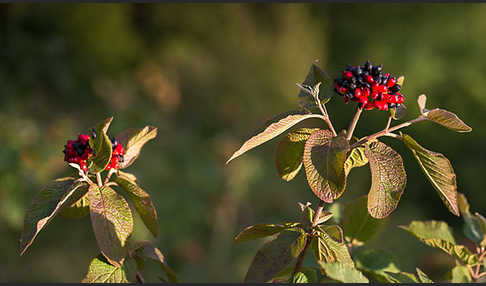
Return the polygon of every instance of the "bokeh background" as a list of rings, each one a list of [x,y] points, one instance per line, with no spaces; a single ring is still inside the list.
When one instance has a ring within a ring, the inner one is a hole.
[[[333,77],[338,76],[346,64],[381,63],[386,71],[406,77],[403,90],[408,108],[407,120],[417,116],[416,99],[421,92],[428,95],[428,107],[441,107],[455,112],[474,129],[471,133],[459,134],[425,121],[406,130],[425,147],[444,154],[451,160],[457,174],[459,190],[468,196],[473,211],[486,212],[486,164],[484,119],[486,108],[486,37],[486,4],[331,4],[65,4],[19,4],[0,5],[0,254],[0,282],[79,282],[86,273],[89,261],[99,253],[88,217],[72,221],[58,217],[44,229],[24,256],[19,257],[18,242],[26,209],[40,188],[51,179],[72,174],[72,170],[63,161],[63,144],[110,115],[116,116],[109,132],[114,135],[128,127],[141,128],[148,124],[159,127],[159,136],[145,146],[138,160],[128,171],[137,175],[143,188],[151,194],[159,215],[159,238],[152,238],[138,217],[134,239],[151,239],[162,251],[183,282],[238,282],[242,280],[256,251],[263,241],[253,241],[235,245],[232,238],[249,224],[280,222],[299,219],[298,202],[318,202],[306,184],[303,171],[290,184],[280,180],[274,166],[275,139],[225,166],[225,161],[252,132],[273,116],[296,107],[298,89],[294,83],[303,81],[313,60],[318,59],[319,65]],[[418,219],[444,220],[454,227],[457,240],[466,243],[461,231],[462,221],[447,211],[409,152],[398,142],[386,137],[383,141],[402,153],[408,176],[407,188],[385,231],[366,247],[392,251],[404,271],[413,272],[416,265],[439,281],[455,262],[439,251],[423,245],[397,226]],[[347,190],[339,202],[346,202],[367,193],[370,185],[369,168],[363,167],[352,171]],[[336,97],[327,105],[336,129],[345,129],[356,108]],[[355,134],[361,136],[382,129],[388,116],[383,112],[371,111],[363,115]],[[161,269],[154,266],[148,269],[147,280],[156,282]]]

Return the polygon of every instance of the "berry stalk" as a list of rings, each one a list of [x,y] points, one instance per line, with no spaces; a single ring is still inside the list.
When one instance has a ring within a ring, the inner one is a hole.
[[[358,106],[357,110],[354,116],[352,121],[351,122],[347,132],[346,140],[349,141],[351,140],[353,134],[358,121],[363,109],[363,108]]]

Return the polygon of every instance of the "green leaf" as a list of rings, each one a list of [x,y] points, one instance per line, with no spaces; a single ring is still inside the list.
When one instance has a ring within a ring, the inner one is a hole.
[[[235,242],[240,242],[271,236],[284,230],[296,227],[300,223],[288,223],[283,225],[267,224],[259,224],[247,227],[235,237]]]
[[[82,281],[82,283],[129,283],[126,276],[125,267],[117,267],[112,265],[108,263],[101,253],[97,258],[94,258],[91,262],[89,266],[88,272],[85,277]]]
[[[41,190],[31,204],[25,216],[23,229],[20,240],[20,255],[23,255],[29,246],[31,245],[38,234],[56,215],[63,207],[71,202],[70,199],[79,187],[88,185],[85,182],[69,177],[54,180],[41,189]]]
[[[341,196],[345,189],[346,181],[346,173],[344,169],[344,164],[346,157],[346,153],[349,148],[349,144],[345,139],[343,133],[334,138],[329,130],[317,130],[311,134],[305,145],[304,152],[303,161],[306,173],[308,183],[315,195],[322,200],[331,204],[333,200]]]
[[[416,267],[417,275],[421,283],[433,283],[435,282],[431,280],[421,269],[417,268]]]
[[[385,271],[385,273],[391,277],[391,281],[389,282],[396,283],[419,283],[419,282],[415,276],[414,274],[405,272],[399,272],[393,273],[395,272],[389,272]]]
[[[322,70],[318,65],[317,67],[317,61],[314,61],[311,65],[310,69],[302,85],[304,85],[312,87],[316,86],[319,82],[322,86],[329,85],[330,79],[326,72]],[[298,97],[304,97],[308,95],[304,92],[304,91],[300,91],[298,95]]]
[[[318,265],[322,268],[327,276],[332,279],[345,283],[369,283],[369,281],[361,272],[354,268],[346,264],[336,262],[334,263],[325,263],[322,261],[318,261]]]
[[[372,178],[372,182],[368,197],[368,210],[372,217],[377,218],[383,218],[388,216],[397,206],[406,185],[406,174],[401,156],[394,150],[385,144],[379,141],[374,141],[365,146],[365,154],[369,161]]]
[[[462,133],[463,132],[469,132],[473,129],[466,124],[455,114],[449,111],[437,108],[424,113],[424,116],[429,120],[433,122],[443,126],[454,131]]]
[[[293,111],[280,115],[275,118],[271,120],[271,124],[264,130],[262,132],[258,132],[255,136],[253,136],[244,143],[231,157],[226,163],[227,164],[232,160],[238,157],[248,151],[276,137],[285,131],[297,124],[307,119],[312,118],[322,118],[322,115],[316,114],[305,114],[301,112],[297,111]]]
[[[399,77],[398,76],[397,83],[398,84],[401,86],[403,86],[404,81],[405,77],[403,75]]]
[[[413,221],[407,226],[400,226],[400,227],[413,235],[427,245],[436,248],[438,248],[450,255],[470,265],[478,263],[478,259],[477,255],[471,253],[465,246],[456,244],[450,228],[445,222],[435,221],[428,221],[424,222],[418,221]]]
[[[107,186],[97,188],[92,188],[88,194],[90,202],[90,215],[95,236],[100,250],[110,263],[119,267],[122,265],[126,255],[126,250],[124,247],[127,239],[133,231],[133,220],[129,205],[123,197]]]
[[[324,211],[323,211],[317,221],[317,225],[321,224],[329,220],[333,217],[333,213],[332,212]]]
[[[124,175],[124,173],[119,173],[115,180],[119,185],[126,193],[128,197],[133,203],[136,210],[139,214],[143,221],[146,226],[155,237],[157,237],[158,231],[158,227],[157,214],[155,208],[149,195],[133,181],[129,180],[132,177]]]
[[[286,181],[290,181],[297,175],[300,170],[302,166],[302,161],[305,143],[308,138],[313,131],[317,130],[317,128],[301,128],[291,132],[290,132],[284,137],[282,139],[277,146],[276,153],[276,167],[279,174],[282,179]]]
[[[329,207],[328,211],[333,214],[333,217],[332,217],[335,222],[339,224],[341,222],[343,213],[343,207],[340,203],[336,202],[335,202]]]
[[[457,191],[456,176],[451,163],[443,154],[430,151],[418,144],[413,138],[406,134],[402,134],[402,139],[404,143],[412,152],[419,165],[429,181],[437,192],[448,209],[455,215],[459,216],[459,210],[457,202]]]
[[[291,284],[292,283],[309,283],[309,281],[307,277],[304,273],[300,272],[297,272],[292,278]]]
[[[367,196],[363,196],[346,205],[344,211],[344,223],[343,221],[344,234],[348,241],[356,245],[360,245],[368,241],[372,238],[387,225],[387,219],[376,219],[370,216],[367,207]]]
[[[364,166],[364,165],[368,164],[368,160],[364,152],[365,147],[356,147],[351,150],[348,154],[348,156],[345,162],[345,171],[348,175],[352,168]]]
[[[75,193],[71,196],[69,200],[61,210],[59,213],[62,217],[69,218],[80,218],[85,216],[89,214],[89,202],[88,193],[89,189],[88,185],[83,185],[75,191]]]
[[[141,129],[135,129],[131,128],[124,131],[115,138],[124,147],[125,151],[124,157],[124,161],[120,163],[120,169],[124,169],[133,164],[133,163],[138,157],[140,153],[143,146],[149,141],[153,139],[157,136],[157,128],[150,126],[146,126]]]
[[[382,283],[388,283],[393,281],[392,277],[386,273],[391,272],[395,273],[400,272],[399,268],[397,266],[394,262],[393,256],[389,253],[383,250],[376,250],[370,249],[359,253],[356,259],[356,267],[362,271],[367,275],[377,282]]]
[[[251,264],[245,278],[244,282],[257,282],[261,283],[266,282],[273,278],[293,260],[298,257],[302,249],[298,249],[301,234],[296,232],[283,230],[275,239],[264,244],[262,248],[258,251]]]
[[[344,236],[342,228],[338,225],[322,225],[318,227],[320,228],[319,229],[327,234],[334,240],[340,243],[343,243],[344,241]]]
[[[318,236],[313,239],[311,243],[313,250],[314,255],[317,261],[322,261],[327,263],[338,262],[350,265],[352,267],[354,267],[354,263],[349,253],[347,246],[342,242],[338,242],[332,239],[327,233],[323,231],[319,228]]]
[[[141,241],[136,243],[134,247],[133,252],[135,257],[140,259],[147,258],[158,263],[161,267],[164,272],[167,276],[169,282],[174,283],[179,283],[178,279],[175,273],[169,266],[166,262],[165,258],[161,251],[157,248],[152,245],[149,241]]]
[[[484,238],[484,234],[481,227],[481,223],[480,219],[476,216],[474,216],[470,213],[469,206],[468,202],[464,194],[458,193],[457,199],[460,212],[464,221],[463,230],[466,237],[477,243],[481,243]]]
[[[472,278],[471,277],[467,266],[457,264],[451,271],[452,275],[452,279],[451,282],[454,283],[468,283],[472,282]]]
[[[110,140],[106,133],[114,117],[110,117],[93,128],[96,133],[96,138],[91,137],[89,141],[90,146],[94,153],[93,157],[90,160],[92,163],[89,168],[89,172],[93,173],[97,173],[103,171],[109,163],[111,158],[112,152],[112,145]]]

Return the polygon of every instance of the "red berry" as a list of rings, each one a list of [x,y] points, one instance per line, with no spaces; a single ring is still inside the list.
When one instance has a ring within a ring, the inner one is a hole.
[[[374,100],[378,98],[379,93],[377,91],[373,91],[371,95],[371,98]]]
[[[365,80],[369,83],[371,84],[375,82],[372,76],[370,75],[366,75]]]
[[[365,105],[365,109],[368,110],[370,110],[374,108],[373,104],[370,102],[369,102]]]
[[[345,87],[340,87],[338,91],[342,94],[345,94],[347,90]]]
[[[85,134],[79,134],[78,137],[78,141],[82,142],[84,144],[88,142],[89,140],[89,136]]]
[[[361,97],[359,100],[360,103],[364,106],[368,103],[368,99],[365,97]]]
[[[392,77],[393,78],[389,78],[387,82],[387,86],[390,87],[394,86],[395,85],[397,81],[396,79]]]
[[[343,73],[343,77],[349,80],[350,79],[351,79],[353,75],[352,74],[350,71],[346,71],[344,72]]]
[[[355,90],[355,96],[359,98],[360,97],[362,96],[362,92],[361,89],[357,88]]]
[[[118,155],[122,155],[126,152],[125,151],[123,147],[119,142],[115,147],[114,151],[117,152]]]
[[[370,89],[366,87],[363,89],[362,96],[364,97],[368,97],[370,94]]]
[[[338,92],[340,88],[340,86],[336,83],[335,83],[334,87]]]
[[[379,91],[383,93],[387,93],[388,91],[388,89],[386,85],[380,85],[378,89]]]
[[[376,83],[374,83],[371,85],[372,87],[373,92],[374,91],[378,91],[379,87],[379,84],[375,82]]]
[[[405,98],[400,94],[398,94],[396,102],[398,104],[402,104],[404,102]]]

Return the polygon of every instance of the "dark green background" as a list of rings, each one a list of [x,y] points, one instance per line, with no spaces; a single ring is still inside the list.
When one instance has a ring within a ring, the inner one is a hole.
[[[417,116],[416,99],[420,93],[428,94],[428,107],[441,107],[455,112],[474,129],[471,133],[459,134],[424,121],[406,130],[425,147],[446,154],[456,170],[459,191],[466,193],[473,211],[485,213],[486,165],[484,118],[486,107],[486,58],[486,6],[482,4],[363,4],[167,4],[140,5],[122,4],[5,4],[0,7],[0,182],[0,282],[76,282],[81,280],[91,259],[99,254],[88,217],[73,221],[58,217],[43,230],[25,256],[19,257],[18,245],[24,214],[35,194],[51,179],[71,174],[72,170],[63,161],[63,144],[112,114],[115,118],[109,133],[114,135],[126,128],[153,125],[159,128],[159,136],[144,148],[139,159],[128,171],[137,175],[143,187],[151,194],[159,215],[159,238],[153,239],[137,217],[134,239],[151,239],[165,254],[168,262],[185,282],[240,282],[262,240],[234,245],[233,237],[247,225],[295,220],[299,215],[297,202],[318,202],[306,184],[303,171],[289,184],[277,177],[274,165],[275,140],[246,154],[229,165],[223,164],[252,132],[273,116],[296,107],[298,89],[294,83],[302,82],[314,58],[332,76],[338,76],[347,64],[382,63],[385,71],[406,77],[403,90],[408,108],[407,120]],[[457,241],[463,242],[460,219],[448,212],[408,151],[398,142],[385,138],[403,157],[408,175],[406,190],[387,228],[369,247],[392,250],[404,271],[413,272],[416,265],[438,281],[455,262],[439,251],[426,247],[395,226],[419,219],[445,220],[455,228]],[[367,193],[370,185],[369,167],[355,169],[350,176],[347,191],[339,201],[345,202]],[[336,96],[327,106],[336,129],[346,128],[355,108],[352,104],[346,105]],[[355,133],[360,136],[382,129],[388,116],[384,112],[370,111],[363,115]],[[156,282],[161,269],[151,266],[146,280]]]

